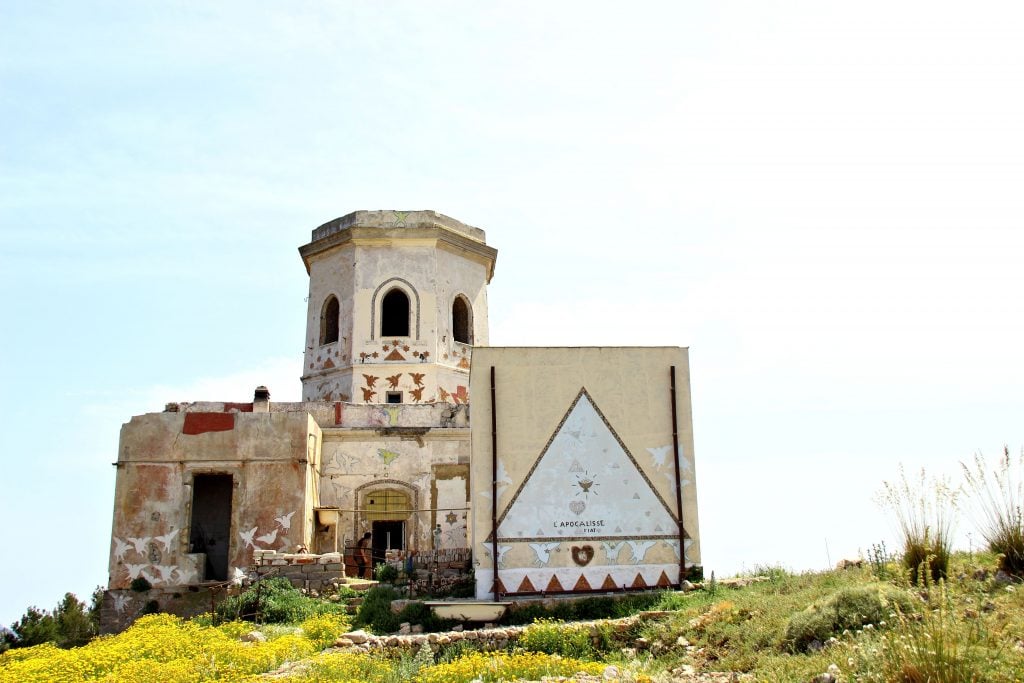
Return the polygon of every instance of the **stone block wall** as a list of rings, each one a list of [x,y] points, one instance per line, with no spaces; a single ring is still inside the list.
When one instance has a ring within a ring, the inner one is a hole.
[[[280,577],[288,579],[294,587],[321,592],[333,589],[333,585],[343,580],[346,575],[341,553],[330,553],[322,555],[306,554],[289,554],[270,551],[255,551],[254,556],[254,571],[257,579]]]

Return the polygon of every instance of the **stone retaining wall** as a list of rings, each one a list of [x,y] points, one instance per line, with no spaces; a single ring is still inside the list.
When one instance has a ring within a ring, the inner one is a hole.
[[[527,627],[523,626],[509,626],[422,634],[398,634],[378,636],[362,631],[356,631],[344,634],[335,641],[334,646],[326,651],[360,652],[383,651],[417,651],[425,644],[435,653],[441,647],[464,640],[472,642],[485,651],[503,649],[516,642]],[[611,625],[615,633],[624,635],[642,621],[662,618],[670,613],[662,611],[648,611],[622,618],[575,622],[568,625],[590,629],[591,637],[598,638],[598,628],[605,624]]]
[[[254,552],[253,568],[257,580],[279,576],[288,579],[294,587],[311,591],[321,592],[332,589],[346,577],[341,553],[331,553],[322,555],[308,554],[288,554],[271,551],[258,550]]]

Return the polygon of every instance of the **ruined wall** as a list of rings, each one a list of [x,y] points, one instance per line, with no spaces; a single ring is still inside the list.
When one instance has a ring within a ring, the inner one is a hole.
[[[108,586],[113,589],[128,587],[133,579],[143,577],[156,587],[190,584],[203,580],[206,555],[194,552],[192,506],[195,477],[216,474],[231,476],[228,566],[243,568],[250,564],[254,548],[288,548],[312,542],[313,526],[312,515],[318,484],[322,431],[307,413],[198,412],[166,412],[137,416],[122,427],[117,470]]]
[[[491,598],[493,588],[508,594],[579,592],[678,585],[682,557],[687,567],[700,564],[700,558],[687,352],[679,348],[478,348],[470,381],[474,410],[472,478],[473,509],[472,536],[479,598]],[[674,465],[669,367],[676,366],[676,400],[680,464],[678,474]],[[496,368],[497,472],[492,471],[490,367]],[[492,480],[498,483],[497,530],[498,582],[492,570]],[[681,483],[685,532],[680,543],[676,497],[677,475]]]

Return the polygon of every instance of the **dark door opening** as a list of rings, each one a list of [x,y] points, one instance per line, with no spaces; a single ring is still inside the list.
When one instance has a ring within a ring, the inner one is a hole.
[[[404,549],[404,521],[373,521],[372,526],[372,562],[374,566],[385,561],[385,551],[391,549]]]
[[[206,553],[206,561],[204,575],[205,580],[214,580],[223,581],[227,579],[230,541],[231,509],[233,486],[232,475],[216,474],[195,475],[193,483],[192,514],[190,536],[190,553]]]

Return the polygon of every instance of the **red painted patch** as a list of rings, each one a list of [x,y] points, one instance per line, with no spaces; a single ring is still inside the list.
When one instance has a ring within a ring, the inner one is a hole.
[[[253,403],[224,403],[224,412],[253,412]]]
[[[517,592],[522,593],[531,593],[536,592],[536,588],[533,585],[528,576],[523,578],[523,579],[517,591]]]
[[[343,407],[341,402],[336,402],[334,406],[335,422],[336,425],[340,425],[342,422]]]
[[[196,435],[209,432],[229,431],[233,430],[235,422],[234,414],[230,413],[186,413],[182,433],[188,435]]]
[[[573,590],[576,591],[588,591],[593,590],[591,586],[584,575],[581,574],[579,578],[575,584]]]
[[[647,584],[640,573],[638,573],[635,578],[632,584],[632,588],[648,588]]]
[[[656,585],[661,588],[666,588],[672,585],[670,580],[665,572],[663,571]]]
[[[507,591],[504,585],[500,579],[493,583],[492,584],[491,593],[505,594]]]
[[[334,362],[329,358],[325,361],[324,360],[323,368],[326,369],[334,368],[335,366]]]
[[[549,592],[563,592],[564,589],[557,577],[558,576],[553,575],[547,586],[546,591]]]
[[[602,584],[601,589],[604,590],[614,590],[618,588],[618,587],[610,575],[609,573]]]

